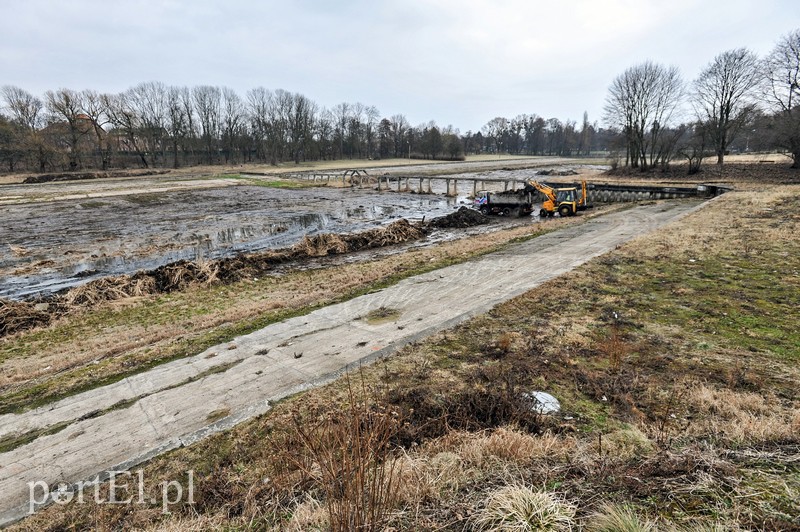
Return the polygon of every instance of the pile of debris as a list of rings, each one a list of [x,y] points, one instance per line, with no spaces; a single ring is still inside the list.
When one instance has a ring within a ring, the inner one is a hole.
[[[550,170],[540,170],[536,171],[536,176],[566,176],[579,175],[579,173],[573,169],[567,168],[568,169]]]
[[[19,331],[48,325],[58,312],[59,306],[53,304],[19,301],[15,301],[0,299],[0,337],[12,334]]]
[[[434,218],[429,222],[429,226],[437,228],[466,228],[489,223],[490,221],[488,217],[473,209],[463,206],[456,211],[445,216]]]
[[[285,262],[392,245],[423,237],[427,231],[426,225],[401,219],[386,226],[352,234],[323,234],[306,237],[293,247],[209,261],[193,261],[183,260],[148,271],[141,271],[131,275],[124,275],[99,279],[55,295],[45,300],[30,302],[20,302],[0,299],[0,337],[51,323],[55,318],[77,308],[85,308],[104,302],[183,290],[194,285],[227,284],[260,275]]]

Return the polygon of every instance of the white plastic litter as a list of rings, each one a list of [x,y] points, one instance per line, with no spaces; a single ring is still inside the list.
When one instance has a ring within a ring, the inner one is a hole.
[[[549,414],[553,414],[559,412],[561,407],[559,401],[553,396],[545,392],[538,391],[534,391],[529,393],[523,393],[522,395],[533,403],[531,409],[538,413],[546,415]]]

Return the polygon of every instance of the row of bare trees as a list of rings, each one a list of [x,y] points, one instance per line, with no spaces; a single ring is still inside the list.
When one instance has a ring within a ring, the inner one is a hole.
[[[752,52],[743,48],[726,51],[716,56],[688,86],[683,81],[677,68],[664,66],[650,61],[631,67],[615,78],[609,90],[605,108],[606,121],[622,134],[626,165],[644,169],[668,164],[675,154],[681,154],[688,159],[691,171],[696,171],[704,156],[714,155],[719,165],[736,141],[744,137],[746,150],[750,149],[750,141],[784,151],[793,158],[793,167],[800,168],[800,29],[783,37],[767,57],[760,59]]]
[[[569,120],[563,122],[556,118],[545,119],[535,114],[524,114],[511,119],[497,117],[489,121],[477,134],[467,133],[464,139],[466,153],[479,152],[561,156],[587,156],[598,151],[604,151],[614,136],[614,132],[606,129],[598,128],[597,124],[589,122],[588,113],[584,112],[581,125]]]
[[[614,79],[607,95],[603,129],[584,115],[581,124],[531,114],[490,120],[479,132],[462,134],[451,126],[441,128],[433,122],[412,127],[402,114],[382,119],[376,107],[343,102],[327,110],[303,95],[282,90],[252,89],[243,98],[230,88],[213,86],[175,87],[156,82],[143,83],[116,95],[59,88],[39,98],[15,86],[0,88],[0,162],[9,171],[124,167],[134,165],[143,167],[256,162],[272,163],[323,159],[408,157],[457,159],[468,153],[501,153],[570,156],[611,153],[621,164],[643,169],[666,165],[678,154],[688,159],[691,171],[696,171],[704,157],[714,154],[721,165],[728,150],[779,149],[792,156],[795,168],[800,165],[800,29],[783,37],[773,51],[763,60],[744,48],[719,53],[692,83],[686,85],[677,69],[649,61],[631,67]]]
[[[18,87],[5,85],[0,90],[4,113],[0,114],[0,158],[7,170],[71,170],[133,166],[156,167],[202,164],[261,162],[276,164],[282,162],[327,159],[393,157],[458,158],[463,156],[459,135],[452,127],[439,128],[433,121],[413,128],[403,114],[381,119],[377,108],[359,103],[341,103],[330,109],[322,108],[306,96],[282,90],[252,89],[243,98],[230,88],[213,86],[177,87],[149,81],[117,94],[101,94],[91,90],[78,91],[67,89],[47,92],[41,99]]]
[[[605,105],[604,128],[590,122],[585,112],[581,125],[569,120],[545,119],[536,115],[520,115],[512,119],[498,117],[491,120],[475,135],[468,131],[463,140],[465,153],[485,152],[536,155],[581,156],[599,152],[603,155],[611,154],[614,163],[644,169],[666,165],[678,155],[688,160],[690,171],[697,171],[704,157],[714,156],[720,165],[729,151],[780,150],[791,156],[795,167],[800,166],[800,30],[783,37],[773,51],[763,60],[745,48],[726,51],[716,56],[692,83],[685,84],[677,68],[664,66],[650,61],[631,67],[613,80]]]

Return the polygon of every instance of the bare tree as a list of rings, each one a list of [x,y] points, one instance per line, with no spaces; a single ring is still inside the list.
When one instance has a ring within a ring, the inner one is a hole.
[[[688,174],[691,175],[698,173],[703,159],[706,155],[706,148],[708,135],[707,130],[708,126],[708,122],[698,121],[695,124],[683,125],[678,128],[680,135],[677,149],[677,153],[687,159],[688,165]]]
[[[334,158],[334,129],[335,117],[329,109],[324,109],[319,113],[314,125],[314,132],[318,153],[318,157],[325,160]]]
[[[401,114],[391,116],[391,130],[394,148],[394,157],[402,157],[408,154],[410,155],[410,147],[407,143],[407,132],[411,126],[405,116]]]
[[[193,88],[192,93],[195,108],[198,117],[201,130],[201,137],[205,146],[207,163],[211,164],[216,160],[218,155],[217,148],[217,141],[219,137],[221,106],[221,100],[222,96],[219,88],[215,86],[198,86]]]
[[[500,154],[502,147],[504,138],[508,132],[509,124],[508,118],[500,117],[496,117],[483,126],[482,131],[485,137],[494,143],[496,153]]]
[[[50,91],[46,92],[47,109],[52,115],[55,122],[67,125],[64,137],[68,154],[69,170],[76,170],[82,166],[81,149],[80,143],[84,136],[88,134],[91,129],[91,125],[83,112],[84,105],[81,93],[68,89],[60,89],[56,91]]]
[[[281,89],[277,89],[272,96],[268,110],[269,112],[269,121],[268,142],[270,147],[272,162],[273,165],[283,160],[288,146],[290,135],[290,126],[292,119],[292,113],[294,105],[294,96],[288,91]]]
[[[350,105],[350,113],[347,127],[348,131],[347,136],[350,149],[350,159],[355,155],[359,158],[362,157],[364,146],[363,148],[366,106],[360,102]]]
[[[299,164],[301,158],[305,159],[305,155],[313,135],[314,125],[317,109],[316,104],[302,94],[295,94],[293,97],[293,106],[291,112],[289,131],[292,158],[296,164]]]
[[[365,118],[363,130],[366,144],[366,155],[368,158],[372,158],[375,150],[375,139],[377,132],[377,127],[380,116],[378,109],[374,106],[367,106],[365,110]]]
[[[157,161],[165,159],[165,137],[168,118],[167,103],[167,87],[161,82],[146,82],[138,85],[128,90],[126,94],[129,104],[140,120],[140,128],[139,135],[146,144],[147,151],[151,153],[155,164],[161,164]]]
[[[142,129],[142,121],[140,116],[133,106],[129,91],[115,95],[105,94],[101,96],[111,123],[122,135],[115,135],[120,144],[120,151],[135,153],[145,168],[150,166],[146,153],[145,141],[140,133]]]
[[[22,89],[14,86],[6,85],[0,91],[7,108],[10,112],[12,120],[25,129],[25,133],[16,136],[14,141],[23,143],[15,152],[28,154],[34,160],[40,171],[44,172],[51,161],[54,151],[51,146],[46,143],[42,137],[41,132],[44,104],[41,100]]]
[[[166,129],[170,141],[173,154],[173,168],[179,168],[179,148],[183,148],[183,141],[189,133],[189,118],[183,98],[188,92],[187,87],[176,87],[172,86],[167,89],[166,101],[167,119]]]
[[[766,98],[775,114],[775,126],[776,140],[779,145],[788,151],[793,160],[792,168],[800,168],[800,30],[795,30],[782,38],[774,49],[767,57],[764,64],[765,72]]]
[[[339,144],[339,156],[344,159],[344,143],[350,116],[350,104],[343,102],[344,103],[337,104],[332,111],[335,119],[334,126],[334,134]]]
[[[0,91],[7,108],[11,113],[11,118],[31,131],[37,130],[41,124],[41,112],[44,106],[41,100],[22,89],[15,86],[5,85]]]
[[[592,143],[592,139],[594,135],[594,129],[588,118],[588,112],[584,110],[581,128],[579,135],[578,149],[579,155],[590,155]]]
[[[179,94],[180,103],[183,109],[183,114],[186,119],[186,132],[183,150],[185,159],[188,151],[191,156],[191,160],[195,162],[195,150],[197,146],[198,136],[198,125],[194,105],[194,100],[192,91],[187,87],[181,87]]]
[[[661,148],[670,120],[678,105],[683,93],[683,84],[677,67],[665,67],[648,61],[628,69],[614,80],[609,90],[605,107],[606,121],[624,131],[627,143],[627,152],[626,163],[643,170],[664,162],[661,156],[665,151]]]
[[[107,138],[107,133],[103,127],[109,123],[107,112],[106,101],[98,92],[91,90],[84,90],[82,94],[83,108],[92,126],[97,144],[97,149],[101,162],[101,166],[102,170],[107,170],[110,163],[111,155],[110,144]]]
[[[759,63],[755,54],[744,48],[740,48],[720,53],[701,73],[693,84],[693,101],[697,118],[706,124],[704,129],[717,155],[717,164],[723,164],[725,154],[729,145],[752,115],[755,108],[754,91],[760,80]]]
[[[255,144],[256,156],[259,160],[266,161],[269,153],[267,142],[267,137],[269,129],[269,109],[271,97],[271,92],[262,87],[258,87],[249,91],[246,96],[246,107],[250,125],[250,130]]]
[[[222,91],[222,107],[221,128],[223,139],[223,149],[226,165],[230,160],[232,154],[236,151],[238,138],[240,137],[244,126],[245,116],[243,104],[240,98],[236,92],[229,88],[223,86]]]

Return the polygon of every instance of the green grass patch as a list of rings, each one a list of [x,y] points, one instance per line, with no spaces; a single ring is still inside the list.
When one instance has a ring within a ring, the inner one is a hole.
[[[68,421],[34,431],[30,431],[20,435],[12,435],[0,438],[0,453],[6,453],[16,448],[29,443],[40,437],[55,434],[61,431],[70,425],[73,421]]]
[[[364,320],[371,325],[376,325],[393,321],[395,321],[402,313],[398,310],[384,307],[380,307],[367,313],[364,317]]]

